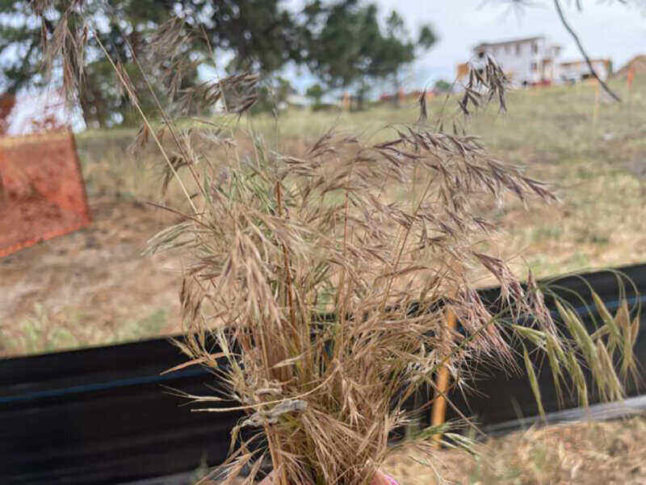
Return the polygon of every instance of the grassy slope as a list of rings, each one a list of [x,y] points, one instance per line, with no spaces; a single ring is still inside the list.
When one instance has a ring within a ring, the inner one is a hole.
[[[551,184],[561,199],[561,203],[550,207],[531,206],[532,211],[525,211],[517,202],[495,212],[496,218],[512,238],[504,240],[508,256],[522,255],[536,273],[542,276],[595,267],[614,266],[643,261],[646,254],[646,78],[636,83],[629,97],[623,84],[614,86],[626,98],[623,104],[609,102],[601,95],[596,118],[595,111],[596,86],[590,84],[571,87],[558,87],[515,92],[510,95],[507,114],[501,114],[492,108],[472,121],[470,131],[480,136],[487,146],[503,160],[524,166],[528,174]],[[283,135],[313,138],[335,123],[351,132],[362,132],[378,138],[388,135],[382,128],[385,124],[414,120],[416,116],[415,106],[407,110],[394,111],[382,108],[363,113],[338,115],[298,113],[286,118],[283,129]],[[431,120],[441,110],[444,100],[439,98],[430,104]],[[257,122],[262,129],[270,133],[271,122],[267,119]],[[446,112],[452,108],[452,99]]]
[[[127,148],[135,132],[130,130],[88,131],[78,136],[78,146],[95,220],[92,228],[30,248],[0,262],[0,354],[26,353],[136,339],[178,331],[177,304],[179,262],[170,258],[151,258],[140,255],[148,238],[169,219],[139,202],[159,199],[160,172],[155,168],[153,151],[135,163]],[[506,232],[501,235],[506,256],[517,257],[519,270],[527,262],[540,277],[594,267],[621,265],[645,260],[646,250],[646,78],[636,82],[629,101],[623,85],[615,86],[627,100],[621,105],[602,100],[594,119],[596,88],[591,85],[548,88],[510,93],[508,114],[502,115],[492,110],[473,120],[471,128],[501,159],[526,166],[528,174],[552,183],[563,202],[548,207],[532,206],[530,212],[514,201],[503,209],[489,208]],[[386,124],[416,120],[417,114],[415,105],[399,110],[377,108],[361,113],[322,113],[294,112],[281,115],[280,148],[287,151],[311,141],[334,125],[340,131],[370,135],[375,140],[388,136]],[[275,126],[271,117],[254,117],[250,123],[269,140],[275,139]],[[444,101],[438,98],[428,106],[433,121]],[[177,187],[171,186],[168,199],[179,200],[181,196]]]
[[[624,421],[606,422],[584,422],[533,429],[503,437],[491,439],[476,447],[477,454],[474,458],[459,450],[423,451],[409,447],[393,452],[386,462],[385,469],[404,485],[476,484],[483,485],[533,485],[545,484],[600,485],[615,484],[632,485],[643,484],[646,480],[646,447],[643,443],[646,421],[643,416]]]
[[[512,240],[506,239],[507,257],[521,255],[536,273],[543,276],[594,267],[613,266],[641,261],[646,249],[646,78],[635,83],[629,97],[624,85],[617,82],[615,88],[626,98],[623,104],[609,102],[602,94],[596,109],[597,88],[591,84],[518,91],[510,94],[507,115],[491,109],[473,119],[469,130],[480,137],[501,160],[524,166],[528,174],[550,183],[563,202],[551,207],[532,206],[530,213],[514,202],[502,210],[494,210],[495,216]],[[137,198],[156,198],[158,183],[144,167],[135,165],[124,156],[124,144],[133,134],[125,129],[109,132],[93,132],[81,135],[79,143],[84,156],[86,178],[91,192],[112,193],[116,188],[123,194]],[[282,150],[313,140],[332,127],[347,133],[361,133],[377,140],[388,136],[386,125],[414,121],[418,115],[416,105],[402,109],[376,108],[360,113],[314,113],[299,111],[281,114],[279,141]],[[257,116],[251,122],[242,121],[243,126],[250,125],[271,142],[276,136],[274,120],[268,116]],[[432,101],[429,108],[432,121],[444,105],[444,98]],[[450,99],[444,113],[452,112],[454,101]]]

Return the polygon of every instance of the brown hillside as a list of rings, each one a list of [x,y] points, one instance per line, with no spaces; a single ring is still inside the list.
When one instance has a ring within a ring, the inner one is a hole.
[[[622,78],[626,77],[631,65],[634,69],[636,75],[642,75],[646,74],[646,54],[642,54],[636,56],[629,61],[621,68],[616,72],[615,77]]]

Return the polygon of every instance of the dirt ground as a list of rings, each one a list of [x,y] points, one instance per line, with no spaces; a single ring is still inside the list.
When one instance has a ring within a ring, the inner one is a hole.
[[[103,344],[172,333],[179,330],[177,292],[181,270],[179,261],[165,256],[142,256],[147,240],[170,221],[167,214],[138,202],[114,200],[110,198],[94,198],[89,201],[93,222],[89,228],[41,243],[0,260],[0,355],[10,355]]]
[[[469,452],[462,449],[440,449],[408,445],[392,451],[384,463],[383,470],[397,480],[400,485],[600,485],[641,485],[646,483],[646,448],[642,443],[646,430],[646,415],[628,419],[605,422],[583,422],[528,429],[474,444]],[[195,473],[195,483],[209,471],[201,470]],[[203,485],[216,485],[217,482],[203,481]],[[241,479],[233,485],[242,484]]]
[[[517,485],[561,484],[600,485],[634,485],[646,483],[646,448],[642,442],[646,432],[646,417],[642,416],[623,421],[605,422],[582,422],[574,424],[552,426],[515,433],[476,445],[477,454],[472,456],[461,450],[448,450],[424,452],[409,447],[395,452],[387,460],[384,469],[399,481],[400,485],[438,485],[442,484]]]

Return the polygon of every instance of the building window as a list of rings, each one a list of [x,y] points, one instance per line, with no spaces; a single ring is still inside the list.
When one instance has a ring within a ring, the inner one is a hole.
[[[538,45],[535,41],[532,45],[532,52],[535,54],[539,53],[538,52]]]
[[[532,62],[531,65],[531,71],[533,72],[537,72],[538,70],[538,64],[536,62]]]
[[[508,44],[506,44],[504,48],[505,54],[509,54],[510,52],[510,47],[512,47]]]
[[[520,44],[516,44],[516,54],[518,57],[521,53],[521,46]]]

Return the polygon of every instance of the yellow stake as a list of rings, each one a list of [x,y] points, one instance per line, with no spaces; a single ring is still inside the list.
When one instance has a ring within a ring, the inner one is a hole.
[[[597,123],[598,118],[599,114],[600,94],[600,84],[597,80],[595,90],[595,102],[593,114],[593,124],[596,125]]]
[[[431,422],[431,426],[440,426],[445,422],[446,416],[446,396],[449,386],[449,371],[446,365],[442,365],[439,370],[436,379],[436,397],[433,403]],[[457,321],[455,313],[450,308],[447,312],[447,337],[445,341],[447,347],[449,347],[451,335],[457,325]],[[443,434],[439,433],[433,436],[434,447],[439,448]]]

